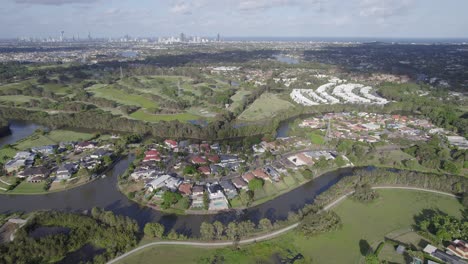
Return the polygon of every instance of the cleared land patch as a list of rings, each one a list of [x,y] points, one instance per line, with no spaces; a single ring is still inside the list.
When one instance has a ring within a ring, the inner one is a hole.
[[[269,93],[264,93],[256,100],[239,116],[239,120],[252,121],[257,121],[274,117],[274,116],[282,111],[294,106],[290,102],[280,99],[277,95]]]

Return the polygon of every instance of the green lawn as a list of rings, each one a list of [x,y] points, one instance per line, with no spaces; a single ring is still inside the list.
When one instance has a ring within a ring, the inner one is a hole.
[[[171,114],[151,114],[144,111],[146,110],[141,109],[131,114],[130,117],[140,120],[148,121],[148,122],[169,121],[178,120],[182,122],[185,122],[191,120],[196,120],[200,119],[200,116],[197,116],[189,113]]]
[[[312,143],[318,145],[323,145],[325,142],[324,137],[316,132],[312,132],[311,134],[310,132],[310,136],[309,134]]]
[[[115,101],[122,104],[127,105],[134,105],[149,109],[151,108],[155,108],[158,106],[157,102],[150,99],[147,95],[131,94],[119,89],[112,88],[112,86],[96,85],[89,89],[89,90],[93,92],[95,97],[100,97]]]
[[[379,190],[380,198],[369,204],[364,204],[348,199],[339,204],[334,210],[342,218],[343,226],[340,230],[310,238],[306,238],[293,231],[269,242],[264,242],[242,247],[242,251],[233,251],[229,248],[223,249],[222,254],[226,259],[225,263],[258,263],[260,257],[268,255],[268,248],[272,257],[275,253],[278,247],[291,246],[307,258],[311,258],[314,263],[359,263],[361,256],[359,244],[360,239],[366,240],[371,245],[376,245],[383,240],[385,235],[395,230],[411,227],[414,222],[413,217],[424,209],[437,208],[451,215],[459,217],[462,206],[455,198],[424,192],[401,190]],[[119,263],[154,263],[155,258],[162,263],[170,262],[171,264],[196,263],[202,257],[211,256],[219,251],[212,249],[205,249],[169,246],[156,246],[144,250],[127,258]],[[258,249],[262,253],[257,254],[250,252]],[[236,258],[230,258],[234,254]]]
[[[27,138],[17,142],[15,145],[16,149],[24,150],[32,147],[48,145],[54,144],[58,144],[60,142],[72,141],[87,140],[93,137],[93,134],[64,130],[54,130],[44,135],[41,135],[36,133]]]
[[[233,101],[229,108],[230,111],[232,111],[238,107],[243,98],[252,93],[250,91],[242,90],[238,90],[231,98],[232,102]]]
[[[280,99],[277,95],[269,93],[264,93],[256,100],[239,116],[239,120],[250,121],[257,121],[271,118],[277,114],[294,106],[290,102]]]
[[[26,181],[24,181],[21,183],[16,187],[12,190],[7,193],[10,194],[30,194],[45,193],[44,189],[43,188],[45,183],[30,183]]]

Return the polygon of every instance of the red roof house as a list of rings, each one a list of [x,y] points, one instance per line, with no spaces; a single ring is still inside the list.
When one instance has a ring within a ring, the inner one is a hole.
[[[191,159],[191,162],[194,164],[205,164],[207,163],[206,159],[202,158],[204,157],[197,156],[193,156]]]
[[[211,155],[207,157],[210,162],[215,163],[219,163],[220,161],[220,157],[217,155]]]
[[[178,187],[179,192],[185,195],[191,195],[192,193],[192,188],[193,184],[189,183],[181,183],[183,184],[179,185],[179,189]]]
[[[203,174],[208,175],[212,172],[211,171],[210,167],[206,166],[202,166],[198,168],[198,171],[202,173]]]
[[[271,181],[270,177],[261,169],[257,169],[252,172],[255,177],[265,180]]]
[[[252,172],[249,172],[245,173],[242,177],[246,182],[248,182],[255,178],[255,176]]]
[[[166,145],[167,146],[171,148],[176,148],[178,144],[177,143],[176,141],[170,139],[166,139],[164,142]]]

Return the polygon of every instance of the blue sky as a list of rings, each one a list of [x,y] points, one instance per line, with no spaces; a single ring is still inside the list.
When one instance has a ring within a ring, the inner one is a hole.
[[[408,38],[435,37],[446,38],[451,37],[468,38],[468,17],[466,13],[468,6],[468,0],[236,0],[74,0],[1,0],[0,15],[0,38],[29,37],[58,37],[60,31],[64,29],[66,37],[78,36],[85,37],[90,32],[95,37],[114,37],[126,35],[146,37],[176,35],[181,32],[191,35],[215,36],[217,32],[224,36],[293,36],[316,37],[404,37]]]

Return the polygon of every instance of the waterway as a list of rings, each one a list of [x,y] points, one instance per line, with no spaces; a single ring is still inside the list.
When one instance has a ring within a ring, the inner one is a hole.
[[[297,58],[289,56],[282,54],[278,54],[280,55],[274,55],[274,56],[277,61],[289,64],[298,64],[299,62],[299,60]]]
[[[305,205],[313,202],[314,197],[331,187],[342,178],[352,174],[353,169],[346,168],[327,173],[314,180],[276,198],[257,206],[243,210],[233,210],[213,215],[185,215],[165,214],[147,207],[141,206],[131,201],[119,191],[117,184],[119,175],[123,174],[134,158],[131,154],[118,162],[112,170],[107,173],[107,177],[94,181],[88,184],[65,191],[40,195],[0,195],[0,213],[8,213],[20,211],[29,212],[40,210],[54,210],[70,212],[81,212],[88,211],[94,207],[100,207],[118,214],[129,216],[134,219],[142,226],[148,222],[160,222],[168,229],[174,229],[189,236],[198,234],[200,224],[204,221],[213,221],[218,220],[224,223],[234,220],[251,220],[256,222],[262,218],[268,218],[273,221],[286,219],[290,211],[297,211]],[[12,122],[12,134],[8,140],[2,139],[3,144],[10,144],[33,133],[40,126],[33,124]]]
[[[43,127],[39,125],[30,122],[24,121],[18,121],[12,120],[14,121],[10,121],[10,128],[11,132],[10,134],[3,137],[0,137],[0,148],[6,145],[15,143],[17,141],[27,137],[34,133],[36,129],[43,128]]]

